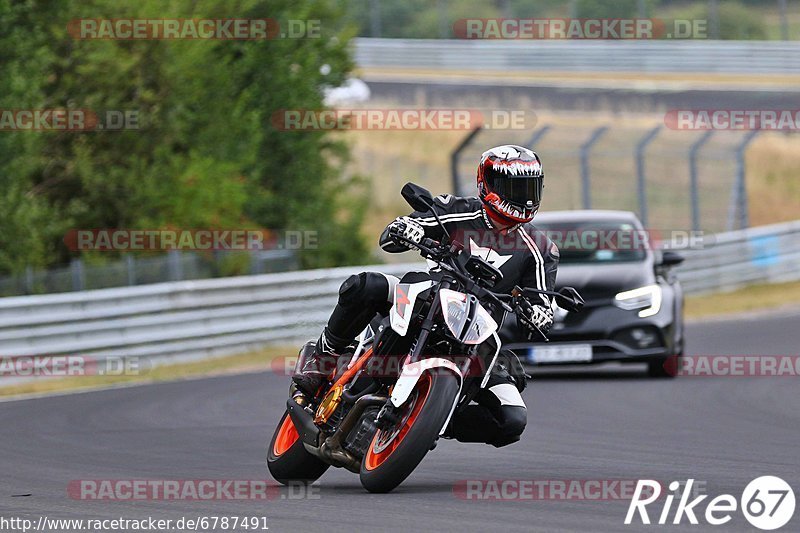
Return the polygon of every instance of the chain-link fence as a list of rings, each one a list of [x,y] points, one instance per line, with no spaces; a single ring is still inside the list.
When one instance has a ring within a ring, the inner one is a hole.
[[[201,279],[240,274],[259,274],[295,270],[299,268],[298,258],[291,250],[269,250],[249,252],[215,252],[211,255],[176,251],[153,257],[137,257],[129,254],[120,260],[99,265],[90,265],[80,259],[74,259],[69,266],[45,270],[28,268],[22,274],[0,277],[0,297],[22,295],[53,293],[150,284],[162,282]]]
[[[800,2],[793,0],[621,0],[612,1],[580,0],[499,0],[492,3],[460,0],[438,0],[434,2],[419,0],[390,3],[379,0],[343,0],[342,4],[349,23],[356,27],[357,35],[362,37],[450,39],[456,36],[457,20],[463,17],[532,18],[564,17],[575,18],[606,18],[701,19],[705,22],[704,35],[709,39],[800,40]]]
[[[472,136],[461,152],[465,157],[456,157],[453,187],[458,194],[475,195],[475,152],[491,146],[514,143],[532,147],[544,156],[546,175],[546,210],[577,209],[610,209],[635,211],[647,227],[699,230],[717,232],[749,227],[745,153],[758,132],[717,131],[713,133],[677,131],[660,126],[650,127],[602,125],[544,125],[530,134],[515,136],[506,131],[483,130]]]

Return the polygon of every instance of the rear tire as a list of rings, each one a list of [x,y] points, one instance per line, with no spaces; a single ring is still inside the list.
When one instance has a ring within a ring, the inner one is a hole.
[[[305,448],[287,411],[281,419],[268,446],[266,463],[271,474],[275,480],[284,485],[288,485],[292,483],[310,483],[316,480],[328,469],[330,465],[308,452]]]
[[[385,493],[394,489],[408,477],[419,464],[435,442],[452,408],[459,390],[459,379],[449,371],[433,371],[422,374],[411,397],[406,403],[407,408],[401,416],[401,421],[399,425],[387,431],[377,430],[362,460],[360,480],[366,490],[376,493]]]

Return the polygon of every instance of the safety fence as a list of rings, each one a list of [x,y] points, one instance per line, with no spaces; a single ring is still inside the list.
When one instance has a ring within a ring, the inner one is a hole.
[[[626,72],[649,73],[672,72],[690,73],[775,74],[800,74],[800,42],[760,41],[666,40],[473,40],[359,38],[354,40],[354,55],[357,66],[364,68],[388,68],[515,72]]]
[[[221,277],[239,274],[261,274],[299,269],[298,258],[294,250],[276,249],[231,252],[215,251],[204,254],[174,250],[160,255],[140,257],[130,254],[120,259],[100,264],[87,263],[79,257],[72,260],[68,266],[46,269],[26,268],[22,273],[0,276],[0,297],[91,290],[118,287],[144,285],[164,282]]]
[[[363,266],[155,284],[151,285],[0,299],[0,356],[76,354],[104,357],[192,358],[242,352],[268,345],[287,345],[317,335],[334,304],[340,283],[349,274],[363,270],[377,270],[396,275],[425,266],[421,263]],[[800,221],[708,236],[692,249],[681,250],[687,261],[676,270],[688,294],[731,289],[752,283],[800,280]]]

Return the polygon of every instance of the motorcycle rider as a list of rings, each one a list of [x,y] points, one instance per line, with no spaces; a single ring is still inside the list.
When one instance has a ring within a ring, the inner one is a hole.
[[[494,292],[510,294],[515,286],[553,290],[559,257],[557,246],[530,224],[539,208],[544,184],[544,173],[540,157],[531,150],[515,145],[504,145],[489,149],[482,154],[477,171],[478,197],[437,196],[434,201],[437,214],[455,241],[462,237],[471,254],[480,256],[501,270],[504,278],[493,287]],[[377,272],[363,272],[349,277],[340,287],[338,302],[318,341],[308,343],[301,351],[300,368],[293,377],[299,394],[311,397],[326,380],[328,368],[378,313],[388,315],[398,278]],[[527,411],[520,393],[525,387],[525,374],[517,358],[510,352],[504,350],[505,364],[499,358],[486,385],[475,398],[475,402],[454,415],[445,435],[463,442],[483,442],[499,447],[518,441],[526,425]],[[409,250],[409,245],[398,242],[394,236],[401,235],[410,242],[420,243],[424,236],[439,241],[443,238],[442,229],[430,212],[416,212],[399,217],[387,226],[380,238],[380,245],[385,251],[396,253]],[[519,295],[514,300],[517,323],[533,338],[547,332],[553,324],[552,300],[547,296],[526,297]],[[413,272],[403,277],[404,282],[422,281],[428,274]]]

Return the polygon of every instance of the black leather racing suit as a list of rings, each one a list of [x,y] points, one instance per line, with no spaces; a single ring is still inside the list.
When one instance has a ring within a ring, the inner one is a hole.
[[[554,290],[559,255],[557,247],[530,223],[513,229],[507,233],[498,231],[492,224],[479,198],[443,195],[435,198],[437,213],[454,241],[459,241],[474,255],[479,255],[501,270],[504,279],[493,287],[493,291],[510,294],[515,286]],[[482,442],[502,446],[517,441],[525,427],[527,418],[526,407],[519,392],[525,387],[512,377],[503,365],[496,365],[485,388],[475,398],[477,404],[469,405],[453,418],[448,435],[464,442]],[[388,314],[397,278],[377,272],[362,272],[347,279],[340,288],[339,301],[331,316],[322,338],[334,351],[345,348],[377,313]],[[409,216],[417,220],[424,229],[427,237],[437,240],[443,239],[442,231],[431,213],[412,212]],[[406,247],[391,240],[387,226],[380,238],[380,246],[386,251],[394,253],[406,251]],[[550,298],[544,294],[530,299],[531,303],[550,307]],[[419,281],[419,273],[408,273],[417,275],[413,281]]]

